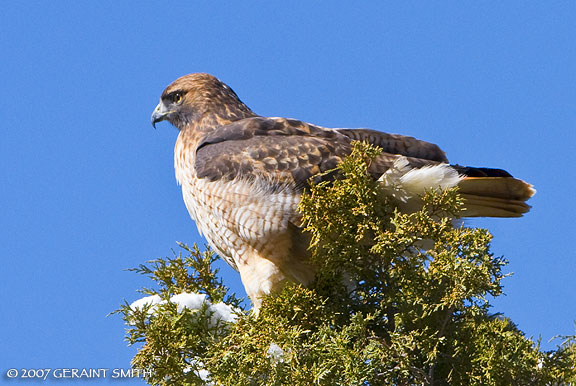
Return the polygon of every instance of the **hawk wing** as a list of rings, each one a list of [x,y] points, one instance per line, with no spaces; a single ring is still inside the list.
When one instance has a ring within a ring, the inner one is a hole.
[[[385,133],[369,129],[336,129],[338,132],[347,136],[353,140],[366,141],[383,149],[384,152],[392,154],[398,154],[413,158],[417,158],[445,163],[448,163],[445,153],[437,145],[417,139],[413,137],[396,134]]]
[[[280,189],[290,185],[299,191],[306,187],[310,178],[316,175],[315,182],[332,178],[331,175],[317,175],[335,168],[340,161],[351,152],[351,140],[365,140],[383,148],[383,153],[371,164],[370,171],[376,178],[389,169],[400,156],[405,156],[412,167],[419,167],[446,161],[444,153],[435,145],[409,137],[383,133],[365,129],[328,129],[291,119],[254,117],[241,120],[217,128],[200,142],[196,150],[196,158],[195,167],[198,178],[206,178],[211,181],[243,178],[266,181],[271,189]]]

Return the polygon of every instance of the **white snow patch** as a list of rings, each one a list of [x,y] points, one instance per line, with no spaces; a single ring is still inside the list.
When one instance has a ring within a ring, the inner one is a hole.
[[[170,299],[171,302],[177,304],[177,311],[182,312],[186,308],[192,310],[196,310],[201,308],[204,303],[211,304],[206,299],[206,294],[188,293],[184,292],[177,295],[172,296]]]
[[[150,295],[152,296],[147,296],[137,300],[131,303],[130,306],[131,309],[141,310],[147,305],[151,305],[153,306],[149,309],[148,314],[150,314],[154,311],[155,307],[153,307],[157,304],[161,303],[162,301],[161,297],[158,295]]]
[[[194,371],[195,375],[197,375],[201,380],[205,382],[204,385],[209,386],[213,386],[214,384],[211,379],[210,373],[208,370],[204,369],[204,363],[200,361],[195,360],[191,360],[191,365],[184,369],[185,374],[191,372],[189,371]]]
[[[220,322],[230,322],[232,323],[236,321],[239,310],[234,309],[234,307],[222,302],[211,304],[209,300],[207,300],[205,294],[189,293],[185,292],[171,297],[170,301],[177,304],[178,308],[178,312],[182,312],[186,308],[193,310],[200,310],[205,303],[208,307],[207,312],[211,315],[210,320],[210,327],[214,327]]]
[[[185,308],[193,311],[202,309],[203,305],[206,304],[206,313],[210,316],[209,327],[214,327],[221,323],[225,322],[232,323],[236,322],[241,310],[231,306],[223,302],[213,304],[206,298],[206,294],[192,293],[184,292],[170,297],[170,302],[177,304],[177,312],[183,312]],[[130,308],[134,310],[142,310],[147,304],[151,305],[147,313],[148,316],[152,316],[157,311],[155,307],[159,304],[165,303],[158,294],[142,298],[131,303]]]
[[[206,385],[213,385],[213,382],[211,382],[210,374],[208,370],[204,369],[202,369],[197,371],[196,372],[196,373],[199,377],[201,380],[206,382]]]
[[[237,311],[231,306],[222,302],[220,302],[210,306],[209,311],[212,312],[211,319],[211,324],[212,326],[216,325],[219,321],[234,323],[237,318]]]
[[[276,343],[272,342],[269,347],[267,351],[267,357],[270,358],[270,359],[273,364],[282,363],[284,362],[284,354],[285,354],[281,347],[279,347]]]

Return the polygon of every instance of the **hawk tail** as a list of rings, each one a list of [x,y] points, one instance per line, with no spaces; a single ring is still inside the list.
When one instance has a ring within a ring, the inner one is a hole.
[[[493,176],[479,177],[465,176],[458,184],[460,193],[464,200],[464,210],[461,217],[520,217],[525,213],[529,211],[531,207],[525,202],[536,193],[532,185],[521,180],[509,176]]]
[[[399,157],[389,169],[379,177],[385,190],[399,201],[405,210],[409,212],[416,210],[412,199],[422,194],[432,187],[446,188],[458,186],[460,194],[464,200],[464,209],[460,217],[520,217],[529,210],[530,206],[524,203],[536,193],[532,185],[513,177],[506,171],[499,169],[467,167],[443,163],[413,168],[410,164],[410,160],[405,157]]]

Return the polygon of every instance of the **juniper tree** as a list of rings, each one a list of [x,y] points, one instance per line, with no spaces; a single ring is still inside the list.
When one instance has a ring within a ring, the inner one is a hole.
[[[501,295],[506,260],[490,252],[491,235],[487,230],[467,227],[455,221],[463,205],[457,190],[429,191],[422,198],[422,210],[408,214],[396,210],[396,204],[367,173],[368,163],[379,151],[365,144],[357,143],[352,154],[337,169],[341,178],[315,185],[302,197],[300,207],[305,231],[310,235],[311,260],[319,268],[315,282],[306,288],[290,285],[266,299],[257,317],[247,309],[246,303],[230,292],[214,267],[216,257],[211,251],[180,245],[182,251],[169,258],[154,260],[134,270],[152,278],[157,287],[142,290],[148,297],[120,309],[127,324],[127,341],[141,345],[131,364],[136,368],[152,370],[147,380],[150,384],[175,385],[493,385],[541,385],[572,384],[576,382],[576,337],[562,337],[556,350],[544,351],[503,315],[491,313],[490,299]]]

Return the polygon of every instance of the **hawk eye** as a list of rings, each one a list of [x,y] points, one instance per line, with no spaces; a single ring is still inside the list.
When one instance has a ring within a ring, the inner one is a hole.
[[[173,94],[172,99],[172,103],[177,104],[181,103],[183,98],[182,94],[179,92],[177,92]]]

